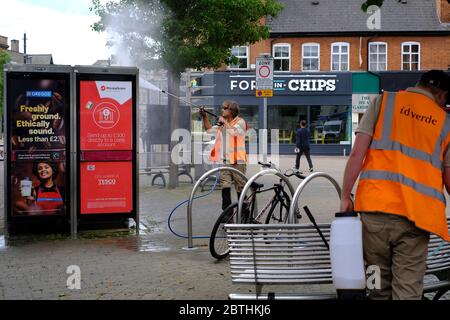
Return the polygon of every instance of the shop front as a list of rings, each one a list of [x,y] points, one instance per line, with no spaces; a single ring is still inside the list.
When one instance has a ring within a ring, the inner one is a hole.
[[[352,76],[351,72],[331,73],[280,73],[274,75],[274,86],[273,97],[267,99],[267,118],[263,117],[264,111],[264,99],[255,97],[255,86],[256,82],[254,72],[216,72],[202,76],[202,86],[214,86],[213,88],[201,90],[199,95],[213,96],[213,104],[209,107],[219,114],[222,101],[229,99],[237,101],[241,108],[241,115],[247,122],[250,128],[257,130],[267,125],[270,140],[270,130],[275,129],[279,130],[279,150],[281,154],[293,154],[296,140],[296,131],[301,120],[305,120],[311,133],[311,154],[349,154],[351,146],[352,134],[352,125],[351,121],[352,113]]]
[[[352,146],[355,139],[355,132],[362,117],[364,113],[367,109],[374,98],[378,95],[380,86],[380,76],[372,73],[364,72],[352,73],[352,122],[351,126],[352,138]]]

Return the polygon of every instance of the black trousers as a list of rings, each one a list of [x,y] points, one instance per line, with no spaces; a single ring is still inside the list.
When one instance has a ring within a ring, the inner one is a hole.
[[[310,169],[313,168],[312,159],[311,161],[310,153],[310,149],[308,148],[306,149],[300,149],[299,153],[297,153],[295,165],[296,170],[297,169],[299,169],[300,163],[300,159],[303,153],[304,153],[307,159],[309,166]]]

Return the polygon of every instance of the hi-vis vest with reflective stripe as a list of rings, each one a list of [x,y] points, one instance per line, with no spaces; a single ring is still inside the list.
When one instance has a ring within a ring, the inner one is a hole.
[[[228,124],[234,128],[232,129],[226,129],[226,135],[227,137],[225,145],[226,151],[226,162],[231,164],[242,163],[246,163],[247,159],[247,156],[245,148],[245,136],[247,128],[247,125],[243,119],[239,117],[236,117]],[[218,162],[224,159],[221,157],[222,141],[222,127],[218,129],[215,143],[210,155],[210,161]],[[241,128],[237,125],[239,121],[243,121],[245,123],[244,128]]]
[[[373,211],[401,215],[414,222],[417,227],[438,235],[445,240],[450,241],[446,219],[445,209],[446,203],[443,191],[443,158],[444,152],[450,140],[450,117],[436,103],[426,96],[418,93],[407,92],[384,93],[379,116],[376,124],[372,141],[364,161],[356,194],[355,210],[368,212]]]

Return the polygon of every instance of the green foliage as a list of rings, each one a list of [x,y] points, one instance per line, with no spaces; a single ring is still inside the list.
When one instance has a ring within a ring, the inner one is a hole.
[[[176,73],[182,72],[187,68],[217,68],[223,63],[230,63],[231,47],[235,45],[251,44],[269,37],[269,28],[261,23],[261,19],[267,16],[275,17],[283,7],[275,0],[126,0],[118,2],[109,2],[103,5],[97,0],[93,0],[92,10],[101,19],[92,25],[94,31],[113,31],[120,35],[122,42],[126,44],[140,67],[149,68],[162,66]]]
[[[363,12],[367,12],[368,8],[373,5],[377,6],[381,8],[381,7],[383,4],[384,0],[368,0],[362,4],[361,9]]]
[[[4,81],[3,76],[4,78],[3,66],[10,61],[10,57],[8,53],[5,51],[1,49],[0,50],[0,115],[4,114],[3,113],[3,95],[4,85]]]

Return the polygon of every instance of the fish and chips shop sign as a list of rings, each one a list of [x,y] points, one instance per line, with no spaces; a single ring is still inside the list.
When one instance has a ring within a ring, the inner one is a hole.
[[[353,94],[352,97],[352,112],[355,113],[364,113],[368,108],[371,102],[377,95],[378,94]]]
[[[274,75],[273,86],[274,96],[279,95],[336,95],[347,95],[351,94],[351,73],[343,73],[341,74],[302,74]],[[254,95],[256,88],[256,81],[255,74],[231,74],[216,74],[214,80],[217,85],[215,91],[215,95]]]

